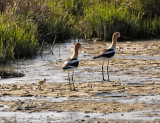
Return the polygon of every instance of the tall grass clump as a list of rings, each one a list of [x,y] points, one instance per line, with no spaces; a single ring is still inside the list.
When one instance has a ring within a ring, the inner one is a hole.
[[[85,9],[86,15],[86,21],[90,27],[86,26],[85,30],[84,34],[88,34],[86,33],[89,28],[91,30],[88,36],[87,37],[93,36],[102,38],[104,40],[110,40],[114,31],[119,31],[124,35],[131,37],[133,39],[141,39],[154,38],[158,36],[155,34],[159,34],[160,24],[158,20],[160,15],[160,10],[156,4],[156,0],[146,0],[148,1],[142,0],[130,0],[132,1],[124,0],[118,0],[114,1],[102,1],[89,7]]]
[[[72,30],[74,26],[73,21],[71,15],[67,12],[69,11],[64,9],[65,5],[63,2],[63,4],[60,2],[54,2],[51,0],[47,3],[47,5],[50,10],[47,14],[47,17],[45,19],[45,25],[47,30],[46,37],[47,42],[53,42],[54,39],[56,39],[56,41],[62,41],[62,40],[71,38],[73,34],[73,31]],[[69,5],[69,0],[68,3]]]
[[[4,63],[7,61],[13,60],[15,58],[22,58],[26,57],[26,58],[34,56],[36,53],[37,48],[38,44],[38,42],[36,38],[36,29],[35,25],[31,22],[27,22],[27,21],[22,23],[17,21],[17,23],[11,21],[11,19],[9,22],[6,16],[4,18],[4,15],[0,15],[0,63]],[[21,23],[20,25],[18,24]]]
[[[49,42],[53,42],[53,41],[56,37],[56,42],[58,42],[66,39],[71,38],[73,31],[72,31],[74,26],[71,15],[69,13],[68,7],[71,5],[69,4],[73,2],[71,1],[67,1],[45,0],[27,0],[23,1],[16,1],[16,7],[14,7],[15,14],[21,17],[25,20],[32,20],[37,26],[37,30],[38,36],[37,38],[40,43],[44,42],[42,41]]]
[[[76,15],[74,15],[73,9],[77,4],[74,2],[70,1],[66,1],[44,0],[27,0],[23,1],[15,0],[4,0],[0,2],[2,6],[0,6],[1,15],[1,23],[0,28],[1,28],[0,32],[1,46],[0,55],[1,53],[0,59],[0,63],[11,60],[15,58],[24,58],[33,57],[36,53],[38,44],[43,45],[43,42],[52,42],[56,41],[56,43],[65,39],[71,38],[74,35],[72,34],[76,35],[75,30],[75,17],[79,17]],[[75,11],[75,12],[79,13],[79,9]]]

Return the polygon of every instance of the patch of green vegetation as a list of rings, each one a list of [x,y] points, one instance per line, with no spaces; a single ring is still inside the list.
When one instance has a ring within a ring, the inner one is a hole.
[[[34,55],[35,55],[38,44],[38,40],[36,38],[36,34],[37,32],[36,27],[34,23],[28,20],[29,21],[23,21],[23,23],[21,22],[19,18],[17,18],[17,21],[10,20],[8,19],[8,15],[0,15],[0,63],[7,63],[5,62],[15,58],[30,57],[31,57]]]
[[[160,23],[158,20],[160,19],[159,14],[160,16],[160,10],[155,0],[127,0],[117,0],[115,1],[103,0],[104,1],[99,3],[101,4],[94,4],[86,9],[86,20],[91,27],[90,28],[91,32],[89,36],[88,37],[93,35],[93,36],[101,38],[104,40],[110,40],[112,36],[112,35],[115,31],[119,31],[123,35],[131,37],[133,39],[146,39],[155,38],[159,36]]]
[[[86,38],[97,37],[103,40],[111,40],[112,35],[115,31],[119,31],[123,35],[130,37],[133,39],[150,39],[159,37],[160,29],[160,2],[157,0],[19,0],[1,0],[0,5],[0,63],[5,63],[16,58],[25,58],[32,57],[36,54],[38,45],[43,45],[45,41],[51,43],[55,42],[56,43],[66,39],[73,38]]]

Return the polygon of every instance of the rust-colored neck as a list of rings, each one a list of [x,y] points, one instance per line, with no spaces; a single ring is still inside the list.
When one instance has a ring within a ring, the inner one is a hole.
[[[118,38],[120,37],[120,33],[118,32],[117,32],[113,34],[112,39],[112,43],[111,48],[112,48],[116,49],[116,45],[117,39]]]
[[[77,42],[74,46],[74,52],[72,56],[70,57],[73,58],[78,58],[78,51],[81,45],[81,44]]]
[[[73,53],[72,58],[78,58],[78,48],[74,48],[74,55]]]
[[[116,47],[117,37],[113,36],[112,39],[112,43],[111,47],[115,49]]]

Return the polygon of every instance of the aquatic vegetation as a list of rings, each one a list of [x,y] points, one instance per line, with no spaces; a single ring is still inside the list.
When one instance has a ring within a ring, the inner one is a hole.
[[[32,57],[36,54],[38,45],[43,45],[43,42],[56,43],[66,39],[73,38],[89,38],[96,37],[100,38],[105,41],[107,40],[111,40],[112,34],[117,31],[121,32],[121,34],[127,36],[132,38],[130,39],[150,39],[159,37],[160,29],[160,4],[158,0],[118,0],[110,1],[112,0],[86,0],[88,1],[80,0],[21,0],[23,1],[15,0],[2,0],[0,3],[0,48],[0,63],[6,63],[6,61],[12,60],[16,58],[24,58]]]

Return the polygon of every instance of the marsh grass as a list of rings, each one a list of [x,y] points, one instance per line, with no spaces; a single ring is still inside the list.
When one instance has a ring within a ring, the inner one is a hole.
[[[3,16],[5,15],[1,15],[0,22],[0,58],[0,62],[3,63],[12,59],[17,58],[31,57],[34,55],[35,55],[38,44],[38,40],[36,38],[36,29],[35,25],[31,22],[27,21],[22,23],[17,21],[16,24],[14,21],[6,19],[7,18]],[[21,23],[21,25],[18,24]]]
[[[115,31],[119,31],[123,35],[130,37],[133,39],[145,39],[158,38],[160,31],[160,4],[158,0],[93,0],[58,0],[60,1],[54,0],[0,0],[0,5],[0,63],[5,63],[16,58],[24,58],[33,57],[37,53],[37,49],[38,45],[42,45],[41,49],[43,52],[43,44],[46,42],[54,44],[63,40],[71,38],[89,38],[96,37],[100,38],[105,41],[107,40],[111,40],[112,35]]]
[[[86,10],[87,19],[92,27],[91,26],[92,33],[89,33],[93,36],[101,38],[104,40],[111,40],[112,34],[116,31],[120,31],[122,35],[128,36],[132,38],[133,39],[142,39],[153,38],[157,37],[159,33],[160,25],[159,21],[158,21],[160,13],[159,9],[156,5],[154,0],[146,0],[148,1],[142,0],[132,0],[127,2],[126,0],[119,0],[115,1],[107,2],[104,4],[97,4],[92,6],[87,9]],[[89,36],[86,37],[90,37],[90,34]]]

